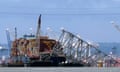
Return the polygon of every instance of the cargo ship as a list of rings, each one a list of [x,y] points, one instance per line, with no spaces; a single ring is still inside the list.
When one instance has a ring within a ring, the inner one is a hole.
[[[7,64],[2,65],[4,66],[13,67],[22,67],[26,66],[30,67],[43,66],[84,66],[84,64],[80,63],[65,63],[66,61],[66,55],[63,53],[63,49],[59,41],[55,40],[56,39],[51,39],[47,36],[43,36],[40,34],[41,24],[41,14],[38,19],[38,24],[37,28],[36,35],[31,34],[29,35],[25,35],[21,38],[17,38],[17,28],[15,28],[15,38],[10,45],[10,42],[9,44],[11,47],[10,54],[10,58]],[[55,47],[56,45],[59,46],[59,53],[55,52]]]

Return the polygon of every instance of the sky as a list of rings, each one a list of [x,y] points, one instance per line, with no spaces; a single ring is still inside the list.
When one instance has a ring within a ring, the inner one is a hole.
[[[31,33],[30,28],[31,28],[34,30],[31,32],[35,33],[36,31],[37,25],[37,21],[40,14],[42,14],[42,26],[41,24],[42,29],[40,29],[44,32],[46,32],[48,27],[52,29],[55,33],[56,32],[60,33],[60,28],[62,27],[66,30],[71,32],[75,34],[79,34],[81,38],[82,38],[85,40],[89,40],[95,42],[120,42],[120,31],[117,30],[111,23],[111,21],[114,21],[119,27],[120,25],[120,0],[0,0],[0,43],[7,43],[6,29],[8,28],[10,30],[10,34],[12,41],[14,38],[14,28],[16,27],[17,29],[18,37],[22,37],[22,35]]]

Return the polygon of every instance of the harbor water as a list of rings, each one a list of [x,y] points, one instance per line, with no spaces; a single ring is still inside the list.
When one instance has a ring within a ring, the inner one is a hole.
[[[60,67],[50,67],[46,68],[48,67],[44,68],[45,67],[39,68],[41,67],[37,68],[31,68],[25,67],[27,68],[0,68],[0,72],[119,72],[120,70],[120,68],[101,68],[91,67],[93,68],[89,67],[91,68],[83,67],[71,67],[73,68],[66,67],[68,68]]]

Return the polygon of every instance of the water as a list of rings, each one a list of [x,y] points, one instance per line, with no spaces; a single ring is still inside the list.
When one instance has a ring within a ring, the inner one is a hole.
[[[114,53],[115,54],[118,56],[120,56],[120,51],[119,53],[120,49],[120,43],[99,43],[99,49],[107,54],[109,54],[112,50]],[[9,56],[9,52],[10,50],[7,45],[8,44],[0,44],[2,46],[6,48],[8,48],[8,50],[0,50],[0,57],[4,56],[3,55],[7,57]]]
[[[116,56],[120,56],[120,51],[119,53],[120,49],[120,43],[99,43],[99,49],[107,54],[110,54],[110,52],[114,52],[112,53],[116,55]]]
[[[3,72],[119,72],[120,70],[120,68],[110,68],[112,67],[108,68],[103,68],[91,67],[87,68],[89,67],[69,67],[71,68],[67,67],[43,67],[33,68],[29,67],[31,68],[27,67],[17,68],[19,67],[15,68],[0,68],[0,71]]]

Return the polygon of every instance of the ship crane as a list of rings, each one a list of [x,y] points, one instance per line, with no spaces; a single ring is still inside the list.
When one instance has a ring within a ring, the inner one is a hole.
[[[41,16],[40,14],[38,21],[38,23],[36,35],[36,39],[38,39],[40,35],[40,31],[41,25]]]
[[[112,20],[111,22],[116,29],[120,32],[120,28],[119,25],[115,24],[114,20],[113,22]],[[115,54],[115,52],[116,48],[114,46],[112,49],[114,54]]]
[[[38,55],[39,56],[40,56],[40,60],[41,60],[41,56],[39,54],[40,48],[40,35],[41,23],[41,13],[38,20],[38,23],[36,35],[36,42],[37,46],[36,47],[36,51]],[[35,54],[36,54],[36,53],[35,52]]]
[[[11,46],[11,42],[9,29],[6,29],[6,32],[8,44],[9,49]]]
[[[8,53],[10,57],[10,52],[11,44],[10,33],[8,28],[7,27],[6,32],[8,44],[8,49],[9,47]]]

